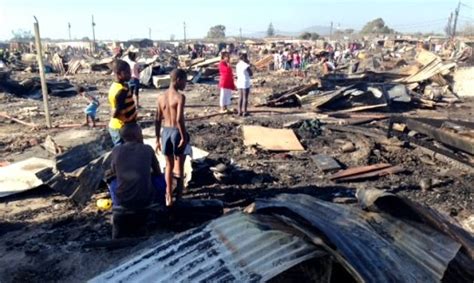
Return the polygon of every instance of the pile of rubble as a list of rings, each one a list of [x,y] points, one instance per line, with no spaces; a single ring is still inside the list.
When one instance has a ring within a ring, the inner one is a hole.
[[[365,71],[357,73],[348,74],[336,72],[325,75],[317,82],[292,88],[286,91],[269,95],[266,102],[257,106],[269,106],[298,105],[321,112],[327,112],[346,113],[371,110],[397,111],[401,107],[409,108],[416,107],[433,109],[438,106],[447,106],[460,101],[459,96],[453,92],[453,72],[456,67],[456,63],[450,62],[443,62],[440,57],[428,51],[422,50],[416,54],[413,64],[388,71]]]

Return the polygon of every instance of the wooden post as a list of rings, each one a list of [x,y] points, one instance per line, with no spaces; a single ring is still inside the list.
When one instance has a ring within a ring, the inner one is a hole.
[[[47,88],[45,75],[44,70],[44,65],[42,55],[43,51],[42,50],[40,34],[39,28],[39,24],[37,19],[34,15],[35,22],[34,24],[35,38],[37,55],[37,59],[38,63],[41,82],[42,93],[43,97],[45,115],[47,127],[50,128],[52,127],[50,113],[49,111],[48,92]]]

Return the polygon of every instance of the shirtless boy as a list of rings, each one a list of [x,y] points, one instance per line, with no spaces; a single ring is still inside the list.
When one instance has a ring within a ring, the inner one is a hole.
[[[185,125],[184,116],[185,96],[178,91],[185,89],[187,76],[185,71],[181,69],[176,69],[171,72],[171,81],[169,89],[165,93],[158,96],[156,117],[155,120],[155,126],[157,151],[159,150],[166,156],[166,169],[165,173],[166,187],[166,205],[171,206],[173,202],[172,196],[173,176],[173,170],[176,161],[178,165],[178,180],[176,188],[179,195],[184,186],[183,173],[184,159],[185,161],[184,151],[189,138],[186,132]],[[161,134],[161,126],[163,122],[163,131]]]

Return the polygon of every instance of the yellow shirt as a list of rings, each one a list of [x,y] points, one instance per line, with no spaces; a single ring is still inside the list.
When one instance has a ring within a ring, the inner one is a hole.
[[[122,84],[117,82],[113,82],[109,90],[108,97],[109,102],[111,107],[111,114],[112,116],[109,123],[109,128],[116,129],[121,129],[125,123],[133,122],[136,121],[137,114],[134,100],[133,99],[133,94],[129,91],[128,87]],[[118,108],[120,108],[118,117],[113,117],[114,112]]]

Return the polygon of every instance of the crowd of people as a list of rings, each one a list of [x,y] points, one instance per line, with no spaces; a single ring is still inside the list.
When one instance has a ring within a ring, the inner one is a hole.
[[[130,49],[125,56],[120,51],[116,54],[113,68],[114,80],[111,84],[108,95],[111,117],[107,128],[114,146],[112,153],[112,177],[109,183],[109,188],[113,202],[113,237],[124,237],[138,231],[147,215],[157,207],[171,207],[181,196],[184,186],[184,168],[185,155],[189,150],[189,136],[186,130],[184,113],[186,98],[182,92],[186,87],[187,75],[183,69],[174,69],[170,75],[170,86],[166,92],[158,95],[155,122],[156,148],[144,144],[141,129],[137,122],[137,116],[139,105],[139,67],[136,61],[136,50]],[[220,52],[221,60],[219,64],[219,104],[221,113],[226,114],[235,113],[240,116],[249,116],[248,106],[251,89],[251,81],[254,66],[249,61],[248,53],[242,48],[236,48],[232,50],[224,49]],[[327,45],[324,50],[302,47],[288,46],[280,49],[276,48],[270,51],[273,57],[271,69],[275,71],[284,70],[292,70],[297,75],[303,74],[309,64],[321,64],[324,73],[331,73],[341,64],[345,64],[356,58],[360,47],[356,44],[350,44],[344,47]],[[86,123],[95,126],[95,117],[100,102],[83,88],[79,86],[78,93],[89,103],[84,111],[86,115]],[[159,152],[165,157],[166,163],[164,175],[161,171],[155,153]],[[236,112],[232,108],[232,95],[237,90],[239,98]],[[234,67],[230,58],[236,55],[240,58]],[[261,50],[264,55],[269,51]],[[234,77],[235,69],[236,81]]]

